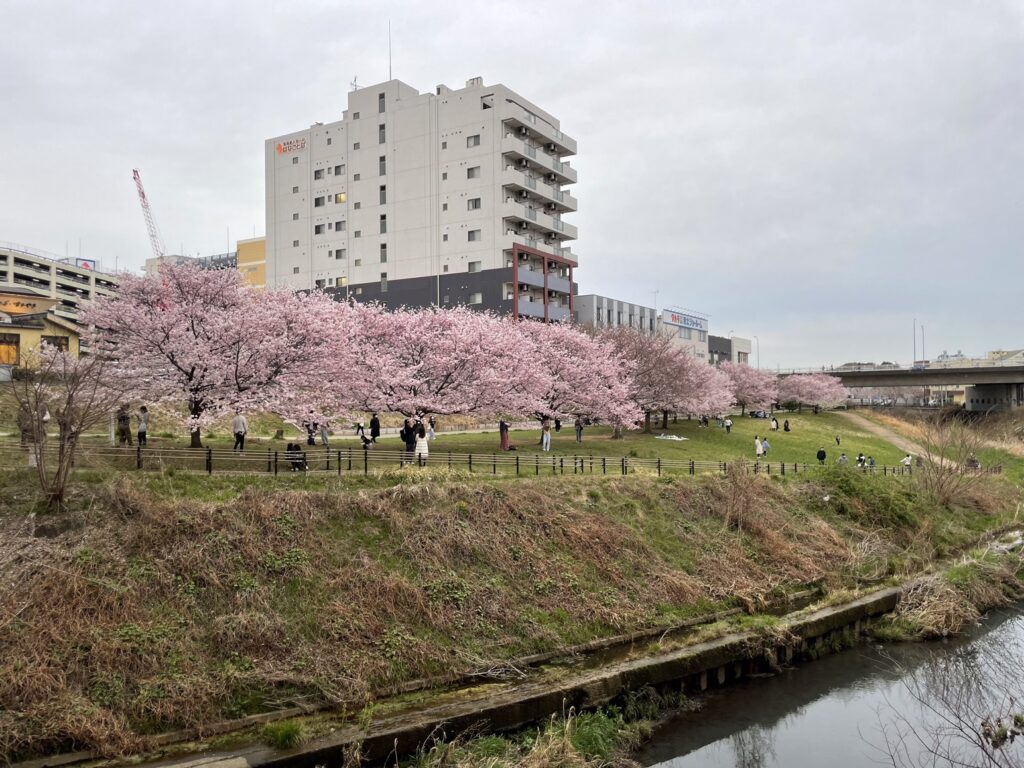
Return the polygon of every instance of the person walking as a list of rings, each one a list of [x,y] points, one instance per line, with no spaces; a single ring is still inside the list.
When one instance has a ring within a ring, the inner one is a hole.
[[[770,445],[767,436],[761,441],[763,455],[767,460]]]
[[[822,446],[817,452],[816,457],[820,465],[824,465],[826,463],[827,455],[825,450]]]
[[[370,420],[370,438],[371,442],[376,443],[378,437],[380,437],[381,429],[380,421],[377,413],[373,413]]]
[[[237,450],[244,452],[245,439],[248,429],[247,418],[242,414],[240,410],[236,410],[236,414],[233,418],[232,423],[232,430],[235,440],[233,450]]]
[[[841,437],[838,433],[835,437],[835,441],[837,446],[841,445]]]
[[[788,433],[789,431],[790,433],[790,425],[788,419],[785,419],[783,425],[783,431]]]
[[[320,425],[319,434],[320,432],[321,445],[326,448],[330,447],[329,446],[329,422],[325,421]]]
[[[500,450],[505,451],[509,451],[509,424],[502,418],[499,422]]]
[[[755,446],[755,455],[756,459],[761,459],[763,455],[763,446],[758,436],[755,436],[754,440]]]
[[[732,419],[728,417],[724,421],[724,426],[727,434],[731,433],[731,429],[733,425]]]
[[[429,455],[429,450],[427,432],[422,423],[421,423],[415,433],[414,451],[418,462],[421,466],[426,463]]]
[[[541,426],[542,433],[541,437],[542,451],[550,451],[551,441],[551,421],[546,416],[542,422],[542,428]]]
[[[867,463],[867,459],[864,453],[860,452],[856,459],[856,466],[862,469],[866,467]]]
[[[302,425],[306,431],[307,435],[306,446],[315,446],[316,442],[315,438],[318,430],[318,424],[315,418],[314,410],[310,410],[306,419]]]
[[[576,443],[582,443],[583,428],[583,424],[581,418],[577,416],[574,423],[576,438]]]
[[[428,424],[427,435],[428,440],[434,440],[436,437],[436,430],[435,432],[436,422],[435,418],[432,414],[428,419],[427,424]]]
[[[148,444],[147,438],[149,417],[147,406],[143,405],[139,408],[138,421],[138,425],[137,438],[139,446],[147,446]]]
[[[912,466],[913,462],[911,454],[908,453],[899,463],[903,466],[909,468]]]

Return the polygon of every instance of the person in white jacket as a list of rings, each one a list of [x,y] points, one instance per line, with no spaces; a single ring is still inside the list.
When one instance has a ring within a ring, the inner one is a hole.
[[[237,410],[232,422],[232,429],[235,439],[233,450],[237,450],[244,452],[245,437],[248,430],[248,425],[245,416]]]

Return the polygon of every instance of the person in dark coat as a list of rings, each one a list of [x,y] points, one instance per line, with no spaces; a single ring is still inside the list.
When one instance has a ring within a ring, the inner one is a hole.
[[[373,413],[370,422],[370,440],[375,443],[381,432],[380,420],[377,413]]]
[[[403,428],[399,434],[405,445],[405,449],[407,453],[414,453],[416,446],[417,430],[410,419],[405,419]]]
[[[509,451],[509,424],[502,418],[499,423],[500,446],[500,450],[505,451]]]
[[[824,465],[826,461],[827,455],[825,450],[822,446],[818,451],[816,456],[820,464]]]

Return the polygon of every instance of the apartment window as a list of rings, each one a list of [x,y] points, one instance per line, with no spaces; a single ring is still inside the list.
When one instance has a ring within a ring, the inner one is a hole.
[[[443,234],[442,236],[442,240],[443,242],[447,242],[448,240],[448,234]]]
[[[447,172],[443,172],[442,175],[442,181],[443,181],[447,180],[448,176]]]
[[[360,111],[359,113],[358,111],[353,113],[353,120],[357,120],[360,119]]]
[[[359,210],[361,208],[361,204],[360,202],[356,202],[352,205],[355,210]]]
[[[482,261],[469,261],[468,264],[468,273],[476,273],[481,271]]]
[[[449,266],[450,265],[446,264],[444,265],[443,266],[443,272],[446,273],[449,271]]]
[[[337,285],[343,287],[348,285],[348,279],[346,276],[342,276],[337,279]]]
[[[340,220],[335,222],[335,231],[346,231],[346,220]]]
[[[385,143],[386,139],[386,128],[385,124],[379,124],[378,131],[378,143],[381,144]]]
[[[325,203],[325,199],[323,196],[315,197],[314,204],[315,207],[323,207]]]
[[[294,194],[299,192],[299,187],[297,186],[293,186],[292,189],[292,193]]]
[[[380,234],[385,234],[387,231],[387,216],[383,214],[379,216],[379,230]]]
[[[359,150],[361,145],[360,142],[355,142],[353,145],[353,150]]]
[[[297,156],[292,158],[292,164],[298,164],[299,160],[299,159]]]
[[[387,284],[387,273],[383,271],[380,275],[380,292],[387,292],[388,287]]]
[[[335,280],[332,276],[332,278],[328,278],[327,282],[328,286],[333,286],[335,282]]]
[[[468,303],[472,305],[481,304],[482,302],[482,295],[479,291],[475,293],[471,293],[469,297]]]
[[[467,210],[477,210],[481,208],[481,198],[472,198],[467,201]]]
[[[361,295],[363,291],[362,292],[362,287],[356,287],[354,290],[354,294],[357,295]]]
[[[379,156],[379,175],[386,175],[386,156]]]
[[[321,279],[317,279],[315,282],[315,287],[318,289],[323,289],[325,286],[325,280]]]
[[[448,295],[444,295],[443,300],[443,304],[447,306],[450,302],[450,298]]]
[[[293,221],[297,221],[299,218],[299,214],[297,213],[293,213],[292,218]]]
[[[357,267],[361,266],[361,259],[357,259],[359,258],[356,259],[355,258],[353,263],[355,267]]]
[[[347,254],[346,249],[337,249],[334,253],[336,259],[340,260],[345,258]]]
[[[332,138],[328,137],[326,141],[327,146],[332,144]]]
[[[323,179],[324,175],[324,171],[323,169],[319,169],[314,171],[314,179]]]
[[[317,224],[314,228],[314,233],[317,235],[323,234],[325,230],[325,226],[322,224]]]
[[[380,263],[387,263],[387,243],[380,243]]]
[[[356,230],[354,233],[354,237],[357,238],[361,238],[361,230]]]
[[[347,193],[342,192],[335,195],[335,203],[345,203],[347,200]]]
[[[343,163],[338,165],[334,166],[334,175],[344,175],[346,171],[346,167]]]
[[[699,331],[698,333],[698,337],[699,341],[703,343],[707,341],[707,332],[703,331]]]
[[[383,205],[386,204],[387,199],[386,190],[386,186],[382,184],[379,188],[379,204]]]
[[[381,113],[385,112],[385,93],[378,93],[378,112]]]
[[[293,247],[299,247],[299,240],[293,240]]]
[[[293,267],[293,274],[299,274],[299,267]]]
[[[357,173],[353,175],[353,181],[359,181],[361,177],[361,174]]]
[[[480,145],[480,135],[472,135],[467,137],[467,148],[475,147]]]
[[[441,147],[442,150],[446,150],[447,148],[447,142],[445,141],[443,141]]]
[[[447,211],[448,209],[448,203],[443,203],[442,206],[442,211]]]
[[[480,178],[480,166],[475,166],[467,169],[467,178],[469,179]]]
[[[689,328],[681,328],[681,337],[688,340],[692,339],[692,330]]]
[[[479,241],[481,238],[481,230],[477,229],[468,231],[468,241]]]
[[[68,351],[70,342],[69,338],[66,336],[42,336],[39,340],[45,342],[51,346],[61,349]]]

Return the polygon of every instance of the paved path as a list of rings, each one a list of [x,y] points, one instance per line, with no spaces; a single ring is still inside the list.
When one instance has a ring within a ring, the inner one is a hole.
[[[921,445],[898,433],[886,427],[876,423],[854,412],[848,411],[834,411],[857,427],[891,443],[905,452],[917,455],[922,455],[926,452]]]

